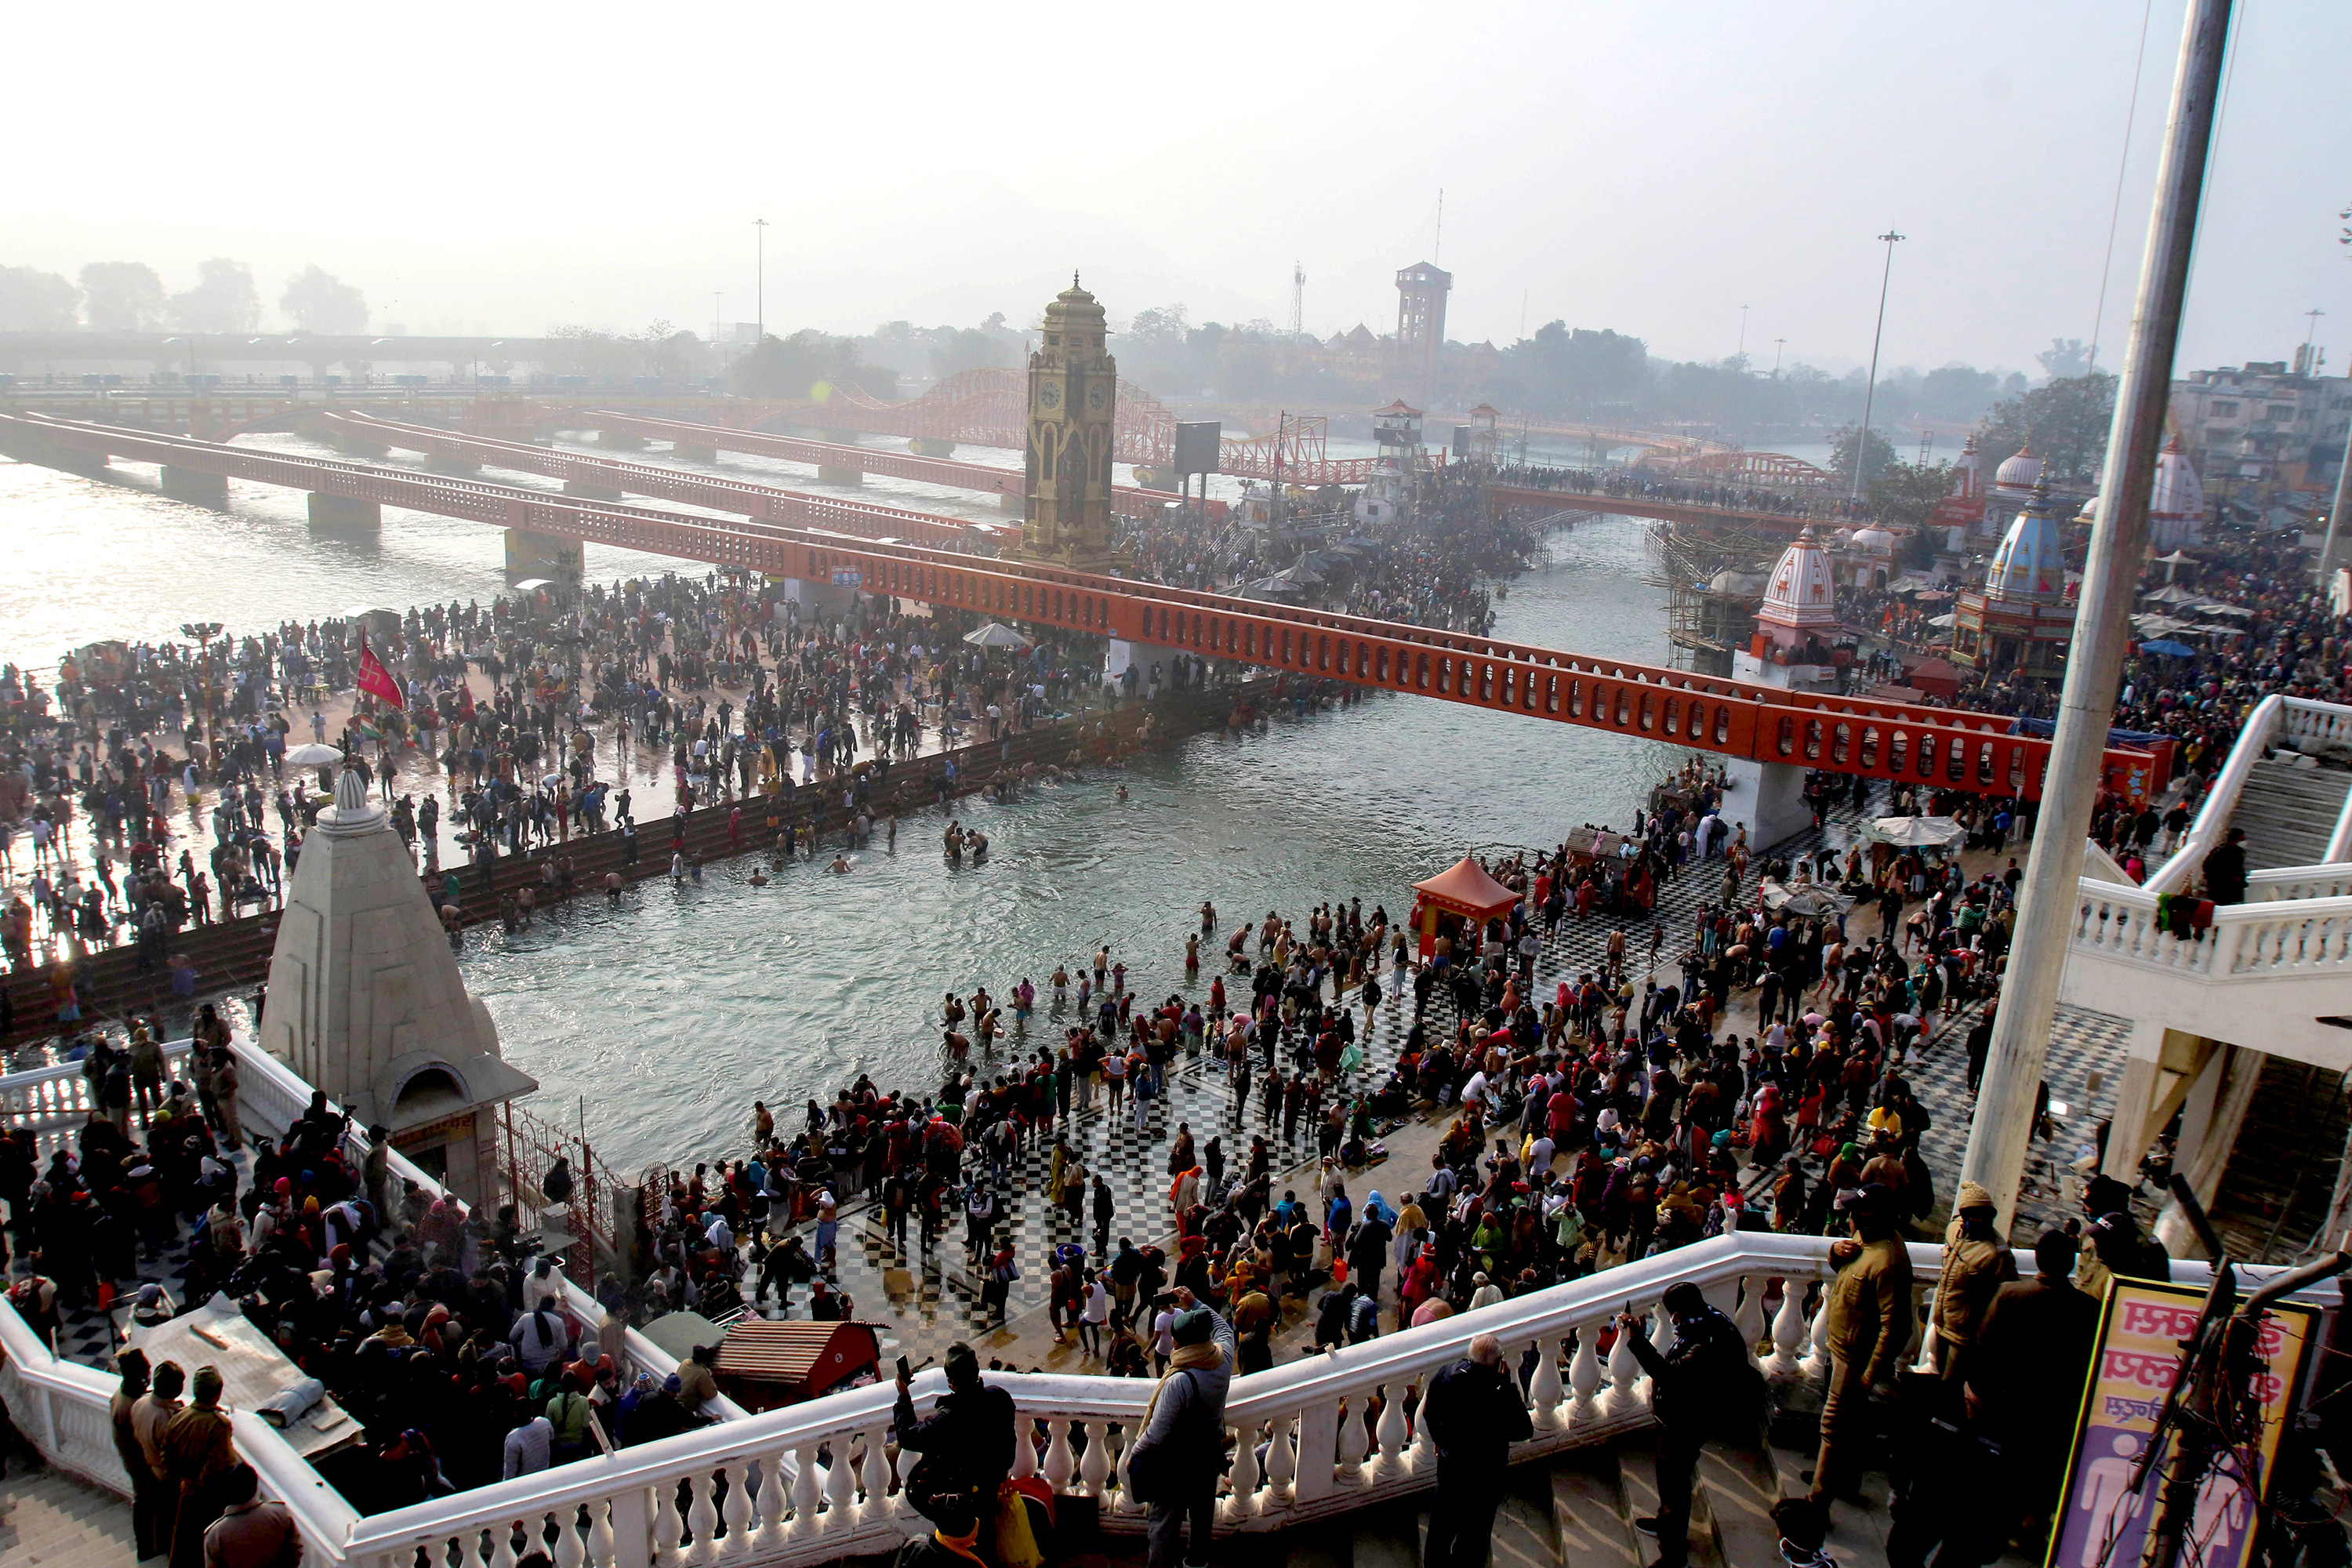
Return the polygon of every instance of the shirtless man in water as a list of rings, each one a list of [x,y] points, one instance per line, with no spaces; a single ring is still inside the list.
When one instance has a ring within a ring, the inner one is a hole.
[[[837,853],[835,859],[826,868],[829,873],[845,873],[849,871],[850,866],[845,856]]]

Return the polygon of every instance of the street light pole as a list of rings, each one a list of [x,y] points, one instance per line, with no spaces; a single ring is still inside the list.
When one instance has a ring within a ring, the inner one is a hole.
[[[1851,499],[1859,501],[1862,493],[1874,396],[1875,374],[1879,359],[1885,311],[1891,278],[1891,267],[1894,245],[1906,237],[1891,229],[1876,237],[1887,246],[1869,376],[1865,396],[1865,409],[1855,456],[1853,482]]]
[[[2012,1220],[2077,900],[2085,836],[2095,803],[2129,630],[2128,618],[2148,534],[2147,509],[2170,388],[2170,378],[2231,17],[2231,0],[2192,0],[2185,24],[2140,283],[2099,491],[2103,500],[2093,532],[2013,939],[2012,962],[2000,995],[1995,1027],[1960,1175],[1985,1185],[1995,1200],[2004,1235]],[[2137,1140],[2139,1128],[2117,1128],[2115,1136]]]
[[[755,236],[755,300],[756,334],[760,341],[764,342],[764,230],[769,225],[767,219],[754,219]]]

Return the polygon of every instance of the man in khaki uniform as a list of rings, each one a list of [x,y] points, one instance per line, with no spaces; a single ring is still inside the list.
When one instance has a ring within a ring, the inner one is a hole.
[[[1973,1352],[1987,1311],[2000,1286],[2018,1279],[2013,1252],[1999,1239],[1995,1226],[1997,1207],[1989,1191],[1975,1182],[1964,1181],[1959,1186],[1954,1216],[1948,1227],[1943,1262],[1936,1295],[1934,1351],[1938,1372],[1947,1384],[1958,1384],[1967,1374],[1966,1362]]]
[[[1858,1458],[1872,1437],[1869,1402],[1874,1396],[1893,1398],[1897,1367],[1911,1337],[1913,1274],[1905,1244],[1895,1235],[1891,1196],[1883,1186],[1866,1184],[1849,1211],[1854,1237],[1835,1242],[1832,1254],[1840,1269],[1828,1288],[1825,1306],[1832,1367],[1820,1419],[1821,1444],[1814,1468],[1807,1474],[1812,1500],[1825,1507],[1833,1496],[1852,1497],[1858,1480]]]

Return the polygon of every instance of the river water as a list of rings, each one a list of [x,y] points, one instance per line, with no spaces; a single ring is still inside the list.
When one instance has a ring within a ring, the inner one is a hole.
[[[1147,1000],[1184,989],[1183,942],[1204,897],[1217,905],[1223,925],[1352,897],[1403,913],[1411,884],[1482,844],[1549,845],[1580,821],[1622,825],[1677,753],[1622,737],[1387,694],[1340,712],[1276,718],[1264,734],[1202,736],[1011,804],[958,803],[992,842],[986,866],[946,866],[938,811],[904,820],[895,855],[876,844],[842,877],[803,863],[754,889],[750,860],[711,866],[700,885],[637,884],[618,910],[588,900],[516,934],[478,927],[463,940],[466,979],[497,1018],[508,1057],[543,1085],[533,1110],[569,1127],[583,1116],[600,1159],[623,1168],[740,1152],[751,1102],[824,1098],[864,1070],[886,1087],[933,1088],[940,1068],[936,1022],[941,992],[1034,981],[1108,943]],[[0,460],[0,656],[47,674],[62,650],[100,637],[164,637],[199,616],[243,629],[371,605],[489,597],[502,585],[499,533],[462,521],[388,510],[380,544],[312,539],[299,493],[236,483],[226,513],[153,494],[152,470],[120,465],[121,481],[98,481]],[[1664,662],[1663,590],[1648,584],[1641,523],[1614,518],[1553,536],[1545,563],[1516,581],[1499,609],[1499,636],[1588,653]],[[974,517],[996,516],[988,503],[876,479],[859,492],[878,500]],[[678,564],[591,545],[589,572],[604,580]],[[805,469],[729,458],[727,471],[814,489]],[[320,451],[295,437],[247,437],[289,450]]]

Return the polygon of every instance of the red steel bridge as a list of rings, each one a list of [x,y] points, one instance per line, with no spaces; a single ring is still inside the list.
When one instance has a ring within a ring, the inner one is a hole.
[[[0,446],[24,459],[86,468],[113,457],[238,480],[269,484],[816,583],[851,582],[863,591],[1374,688],[1610,731],[1734,758],[2038,798],[2050,743],[2010,731],[2007,718],[1902,702],[1798,692],[1465,634],[1282,605],[804,528],[719,521],[617,503],[38,417],[0,416]],[[2163,784],[2161,761],[2145,751],[2110,749],[2105,762],[2111,785],[2149,795]]]

